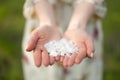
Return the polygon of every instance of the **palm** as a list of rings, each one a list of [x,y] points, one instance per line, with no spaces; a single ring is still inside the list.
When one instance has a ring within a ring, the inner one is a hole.
[[[36,66],[40,66],[42,62],[45,66],[48,66],[49,64],[53,64],[55,60],[54,57],[50,56],[49,55],[47,51],[44,47],[44,44],[52,40],[59,40],[61,38],[61,34],[58,28],[56,27],[51,27],[46,26],[42,27],[39,27],[32,32],[30,42],[29,40],[27,51],[35,50],[34,51],[34,59]]]
[[[82,42],[83,43],[88,36],[88,35],[85,31],[76,29],[72,30],[67,30],[65,33],[65,37],[71,40],[78,46],[81,46],[78,44]]]
[[[75,29],[73,30],[67,30],[65,33],[65,37],[70,40],[77,46],[79,50],[77,54],[70,55],[72,56],[70,58],[66,56],[65,57],[63,61],[63,65],[66,66],[71,66],[75,63],[79,64],[84,58],[85,57],[88,55],[89,57],[90,55],[88,54],[92,53],[90,52],[94,50],[93,46],[93,42],[91,37],[85,30],[79,29]]]
[[[58,28],[48,27],[44,27],[42,28],[38,28],[37,31],[38,29],[37,33],[38,31],[38,36],[39,40],[38,38],[38,44],[36,45],[43,45],[48,42],[52,40],[59,40],[61,38],[61,34]]]

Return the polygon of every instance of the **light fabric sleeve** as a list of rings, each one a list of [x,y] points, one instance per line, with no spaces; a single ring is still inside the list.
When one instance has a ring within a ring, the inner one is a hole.
[[[48,1],[52,4],[55,4],[57,0],[45,0]],[[43,0],[32,0],[33,2],[34,3],[42,1],[45,1]]]
[[[23,8],[23,14],[26,19],[28,19],[32,18],[32,16],[35,12],[34,7],[33,0],[25,0],[25,2]]]
[[[94,9],[94,13],[101,18],[104,17],[105,14],[107,9],[105,3],[105,1],[103,0],[77,0],[73,3],[76,4],[77,4],[81,2],[87,2],[95,4]]]

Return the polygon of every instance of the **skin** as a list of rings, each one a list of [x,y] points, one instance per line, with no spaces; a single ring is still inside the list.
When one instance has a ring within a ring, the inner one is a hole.
[[[54,63],[57,59],[58,62],[59,58],[60,57],[56,57],[56,58],[52,56],[49,55],[47,51],[44,47],[44,44],[52,40],[59,40],[61,37],[61,33],[57,24],[56,24],[57,22],[54,16],[54,13],[52,5],[48,3],[50,2],[44,0],[39,3],[36,3],[35,5],[35,9],[39,20],[40,22],[39,26],[40,24],[40,26],[33,31],[31,35],[31,37],[28,43],[27,49],[26,49],[28,52],[33,51],[34,57],[34,61],[36,66],[39,67],[40,67],[43,62],[44,66],[46,66],[54,64]]]
[[[55,27],[45,26],[43,27],[39,27],[32,32],[30,40],[28,44],[28,46],[26,50],[28,51],[32,51],[33,49],[34,53],[34,57],[35,65],[39,67],[41,64],[42,63],[46,66],[53,64],[54,64],[55,58],[51,56],[50,57],[47,51],[44,46],[44,44],[52,40],[59,40],[61,38],[61,34],[58,28],[57,27],[53,28]]]
[[[93,40],[92,36],[87,33],[86,28],[87,24],[89,20],[93,14],[94,4],[85,2],[81,2],[81,3],[76,4],[74,8],[73,14],[70,21],[68,28],[65,33],[64,36],[68,39],[72,41],[76,44],[79,49],[79,52],[76,54],[71,55],[71,57],[63,56],[61,62],[62,63],[64,67],[70,67],[74,65],[75,64],[80,64],[81,61],[86,57],[92,58],[93,57],[94,47]],[[88,12],[89,10],[89,14]]]
[[[38,68],[42,63],[46,66],[54,64],[57,61],[61,62],[61,64],[65,67],[70,67],[74,65],[75,64],[79,64],[86,56],[91,58],[92,57],[91,54],[92,53],[94,52],[94,48],[93,41],[92,37],[88,34],[86,30],[86,26],[90,18],[93,14],[93,10],[94,4],[85,2],[82,2],[75,5],[74,8],[73,14],[70,21],[67,29],[64,34],[64,37],[72,41],[78,46],[79,50],[79,52],[75,54],[71,55],[71,57],[65,56],[60,56],[54,57],[50,56],[44,47],[44,44],[50,41],[51,40],[59,40],[62,36],[58,28],[59,28],[56,20],[53,7],[47,0],[44,0],[35,4],[35,10],[37,14],[38,18],[40,22],[40,26],[32,32],[30,40],[28,44],[27,51],[34,51],[34,58],[35,64]],[[89,10],[89,14],[88,12]]]
[[[71,57],[65,56],[64,57],[63,62],[62,62],[64,67],[70,67],[75,64],[80,64],[81,61],[86,57],[91,57],[90,54],[94,51],[94,47],[92,43],[93,43],[92,37],[84,30],[83,30],[79,28],[74,28],[76,29],[68,30],[66,31],[64,35],[65,35],[66,38],[73,41],[78,48],[79,49],[78,53],[72,54]]]

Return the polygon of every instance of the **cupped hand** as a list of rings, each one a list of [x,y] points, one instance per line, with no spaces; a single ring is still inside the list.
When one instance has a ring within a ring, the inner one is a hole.
[[[66,56],[61,57],[60,62],[62,62],[63,66],[65,67],[69,67],[75,64],[79,64],[86,56],[90,58],[94,57],[93,56],[94,49],[93,40],[91,36],[89,35],[85,29],[76,28],[74,29],[70,29],[66,30],[65,34],[64,35],[67,39],[71,40],[78,48],[78,52],[71,55],[70,57]]]
[[[39,27],[32,31],[30,39],[28,43],[27,49],[25,50],[30,51],[34,50],[33,51],[34,57],[34,61],[36,66],[39,67],[42,63],[46,66],[54,64],[54,63],[56,59],[56,58],[55,58],[49,55],[47,51],[44,46],[44,44],[52,40],[59,40],[61,37],[61,33],[58,27],[46,26],[41,26],[43,27]],[[59,59],[59,57],[57,58],[58,59]]]

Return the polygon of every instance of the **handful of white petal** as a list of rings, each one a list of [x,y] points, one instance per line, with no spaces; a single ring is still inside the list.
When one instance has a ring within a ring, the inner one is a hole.
[[[64,39],[58,40],[53,40],[49,42],[44,45],[50,55],[53,56],[61,55],[62,56],[66,55],[69,56],[73,54],[78,52],[78,48],[73,42],[63,38]]]

